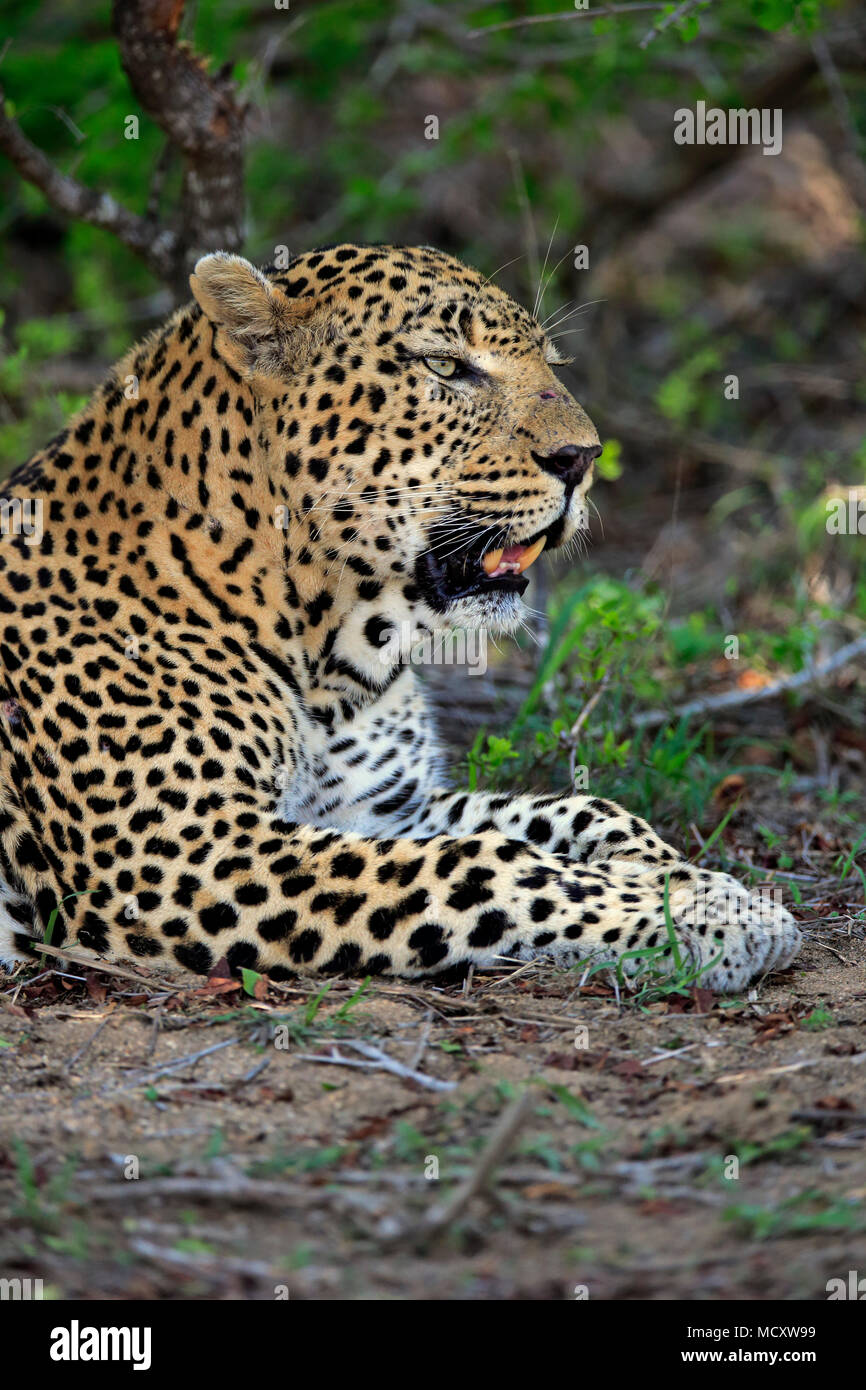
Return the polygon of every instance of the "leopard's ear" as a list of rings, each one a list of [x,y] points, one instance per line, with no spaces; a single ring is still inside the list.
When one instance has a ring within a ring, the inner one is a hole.
[[[329,316],[315,297],[290,298],[242,256],[217,251],[199,259],[190,278],[192,293],[205,315],[217,330],[217,346],[221,354],[244,376],[264,375],[280,377],[296,368],[309,350],[312,329],[322,330]]]

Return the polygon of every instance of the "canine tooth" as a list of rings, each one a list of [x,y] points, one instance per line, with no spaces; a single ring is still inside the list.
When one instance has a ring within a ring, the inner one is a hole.
[[[546,536],[542,536],[531,546],[526,549],[520,557],[517,566],[517,573],[523,573],[535,561],[545,546],[546,540]]]
[[[492,575],[497,568],[503,555],[503,549],[488,551],[483,557],[482,563],[484,568],[488,575]]]

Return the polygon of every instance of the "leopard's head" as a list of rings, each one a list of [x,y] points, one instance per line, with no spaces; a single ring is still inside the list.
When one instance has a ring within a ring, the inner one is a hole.
[[[216,328],[215,348],[254,390],[276,514],[283,519],[292,563],[323,564],[367,596],[378,586],[399,584],[409,600],[424,605],[441,624],[509,629],[518,621],[527,570],[541,552],[563,546],[586,526],[586,494],[600,447],[595,426],[551,370],[561,359],[536,318],[477,272],[433,248],[343,245],[299,255],[286,269],[260,272],[239,257],[218,253],[199,260],[191,281],[196,300]]]

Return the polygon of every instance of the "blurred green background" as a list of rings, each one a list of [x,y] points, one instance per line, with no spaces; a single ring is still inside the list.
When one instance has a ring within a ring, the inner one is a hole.
[[[230,62],[248,113],[246,254],[256,261],[340,240],[430,242],[474,264],[529,305],[538,293],[572,362],[562,373],[607,442],[593,496],[598,512],[587,557],[559,567],[535,599],[559,633],[582,632],[562,654],[547,647],[545,681],[531,694],[537,651],[512,660],[516,693],[485,724],[470,760],[469,777],[493,783],[530,772],[561,782],[573,751],[561,738],[587,698],[608,677],[595,719],[576,755],[620,782],[636,751],[633,712],[685,694],[788,675],[862,632],[866,614],[866,535],[828,535],[827,502],[835,496],[863,498],[866,531],[866,264],[865,249],[866,22],[860,0],[725,0],[681,6],[632,3],[608,14],[534,4],[292,3],[289,9],[219,0],[186,7],[181,32],[215,68]],[[0,457],[4,472],[49,438],[117,355],[167,313],[173,296],[112,235],[62,218],[0,158]],[[180,172],[169,164],[157,198],[152,189],[164,137],[139,109],[120,65],[107,2],[6,0],[0,73],[9,112],[61,170],[143,212],[150,202],[171,222]],[[787,777],[818,776],[836,806],[861,795],[865,747],[810,744],[795,719],[781,727],[693,736],[666,725],[643,748],[637,809],[650,814],[676,804],[706,758],[684,826],[705,807],[723,746]],[[754,147],[676,145],[673,113],[700,100],[721,108],[761,106],[783,110],[783,151],[770,158]],[[835,727],[863,728],[862,694],[854,686],[836,700]],[[731,633],[740,641],[735,677],[723,645]],[[129,114],[141,116],[138,141],[123,138]]]

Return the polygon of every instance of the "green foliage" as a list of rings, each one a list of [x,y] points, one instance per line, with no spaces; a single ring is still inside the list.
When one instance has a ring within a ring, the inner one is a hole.
[[[830,1010],[822,1008],[816,1008],[806,1017],[802,1021],[802,1027],[810,1031],[823,1031],[832,1026],[835,1021],[833,1014]]]
[[[674,424],[684,426],[696,420],[706,424],[716,411],[717,400],[722,398],[721,370],[723,362],[721,349],[711,346],[707,346],[690,355],[666,377],[656,392],[656,404],[663,415]],[[703,381],[714,373],[712,380]]]
[[[810,1126],[797,1126],[791,1129],[783,1131],[765,1141],[733,1140],[725,1142],[724,1148],[726,1152],[734,1154],[742,1165],[752,1165],[777,1157],[797,1152],[811,1141],[813,1134]],[[727,1157],[720,1153],[711,1160],[710,1169],[723,1178],[727,1161]],[[734,1179],[724,1179],[729,1182]]]
[[[39,1176],[29,1150],[23,1140],[13,1134],[11,1142],[17,1179],[19,1204],[16,1210],[17,1215],[25,1217],[35,1230],[45,1233],[57,1229],[65,1200],[79,1164],[77,1155],[68,1155],[59,1169],[46,1180]]]
[[[469,777],[468,782],[470,790],[476,790],[483,776],[487,780],[495,777],[496,773],[510,761],[519,757],[517,750],[513,748],[509,738],[485,734],[483,728],[477,736],[468,756]]]
[[[621,459],[622,446],[619,440],[608,438],[604,441],[603,452],[596,461],[595,466],[597,477],[607,481],[614,481],[620,477],[623,471]]]
[[[738,771],[735,740],[724,759],[716,752],[710,730],[697,722],[666,721],[652,731],[642,730],[639,715],[648,708],[669,706],[677,702],[677,681],[697,669],[708,670],[725,656],[728,634],[714,608],[700,609],[675,620],[665,616],[665,596],[652,584],[598,576],[575,587],[565,582],[552,598],[548,640],[536,664],[536,676],[509,729],[481,729],[466,759],[466,781],[470,790],[541,784],[567,792],[571,766],[577,775],[574,790],[615,799],[650,821],[675,818],[683,835],[709,811],[711,793],[724,775]],[[823,620],[839,621],[844,615],[829,608],[816,615],[805,597],[794,612],[782,610],[777,630],[738,632],[739,656],[736,665],[778,674],[798,672],[811,659]],[[591,700],[594,706],[582,723],[581,715]]]

